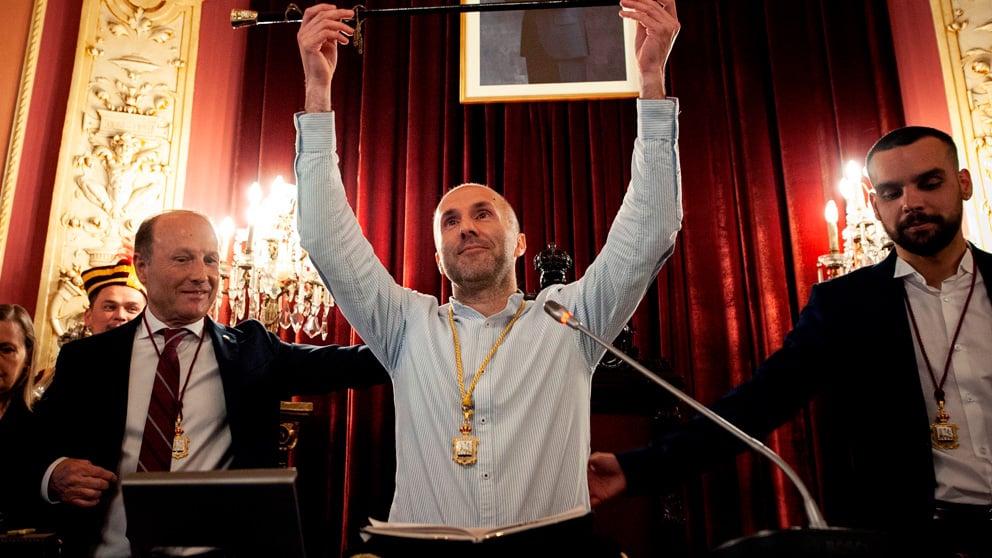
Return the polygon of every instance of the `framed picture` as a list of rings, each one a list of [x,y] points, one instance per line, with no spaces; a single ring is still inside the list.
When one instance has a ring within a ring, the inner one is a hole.
[[[639,84],[634,49],[635,22],[617,16],[619,5],[615,5],[556,8],[507,9],[470,11],[461,14],[460,101],[466,103],[623,98],[637,96]],[[515,0],[482,0],[482,3],[510,3]],[[481,0],[462,0],[462,4],[479,4]]]

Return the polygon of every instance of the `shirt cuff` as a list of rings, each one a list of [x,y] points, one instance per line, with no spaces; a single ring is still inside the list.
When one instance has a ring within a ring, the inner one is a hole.
[[[335,149],[335,123],[334,112],[315,112],[311,113],[299,112],[294,115],[294,123],[297,131],[296,148],[298,153],[306,151],[315,152],[321,152]]]
[[[60,503],[60,500],[52,500],[49,496],[49,491],[48,489],[51,476],[56,466],[63,461],[67,459],[65,456],[54,461],[48,468],[42,480],[41,487],[41,497],[47,502],[53,504]]]
[[[677,139],[679,106],[678,98],[674,97],[655,100],[637,99],[638,122],[638,137],[642,139]]]

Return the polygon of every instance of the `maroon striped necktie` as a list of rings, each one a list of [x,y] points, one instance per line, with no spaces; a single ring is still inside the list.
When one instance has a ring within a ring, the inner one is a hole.
[[[175,424],[179,411],[179,392],[180,374],[177,347],[188,331],[182,328],[159,330],[165,336],[165,345],[160,354],[139,455],[138,471],[170,471],[172,447],[175,434]]]

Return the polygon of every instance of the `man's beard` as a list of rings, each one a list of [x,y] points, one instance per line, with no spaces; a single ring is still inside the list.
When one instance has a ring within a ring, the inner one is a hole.
[[[886,229],[887,234],[892,238],[893,242],[909,252],[921,256],[933,256],[949,245],[956,235],[961,226],[963,212],[959,212],[951,216],[949,220],[939,215],[927,215],[920,213],[913,213],[904,221],[898,224],[895,231]],[[926,223],[936,225],[936,230],[929,232],[908,233],[906,229]]]
[[[447,274],[452,282],[465,285],[472,284],[484,283],[492,280],[497,273],[499,263],[491,254],[484,258],[474,259],[471,261],[464,260],[446,267]]]
[[[463,288],[474,290],[489,288],[503,281],[508,270],[512,273],[513,262],[508,252],[495,250],[488,251],[484,254],[469,258],[458,258],[452,254],[447,264],[442,263],[445,274],[449,280]]]

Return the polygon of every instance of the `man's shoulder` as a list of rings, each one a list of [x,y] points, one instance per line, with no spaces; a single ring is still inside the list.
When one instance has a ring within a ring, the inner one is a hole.
[[[253,318],[249,318],[232,325],[227,325],[211,320],[206,321],[206,326],[215,328],[215,331],[222,335],[226,333],[238,337],[249,335],[254,335],[263,334],[268,331],[261,322]]]
[[[819,282],[813,285],[811,289],[811,294],[817,294],[820,300],[843,300],[855,293],[862,293],[873,290],[873,286],[882,285],[879,281],[880,275],[866,268],[860,268],[835,278]]]
[[[126,372],[134,342],[136,328],[130,322],[117,328],[68,342],[59,349],[50,386],[46,391],[46,398],[52,390],[78,397],[79,390],[98,391],[106,388],[106,384],[92,381],[93,373],[101,373],[107,379],[109,371]]]
[[[236,324],[229,326],[211,320],[207,321],[205,327],[219,344],[232,343],[253,345],[266,344],[277,341],[277,337],[273,334],[259,321],[255,319],[247,319]]]
[[[67,352],[83,352],[101,350],[105,347],[133,344],[136,327],[140,322],[140,320],[133,320],[116,328],[70,341],[60,348],[60,354]]]
[[[973,257],[983,265],[987,265],[992,264],[992,253],[982,249],[972,244],[972,249]]]
[[[838,277],[817,283],[812,286],[806,306],[818,308],[831,314],[846,315],[858,315],[862,310],[851,310],[871,307],[878,309],[878,305],[901,298],[900,282],[894,277],[894,259],[887,259],[876,264],[859,268]]]

